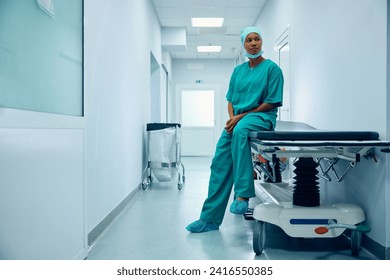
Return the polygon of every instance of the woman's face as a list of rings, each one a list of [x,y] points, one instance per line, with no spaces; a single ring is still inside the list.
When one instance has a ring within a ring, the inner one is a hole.
[[[256,54],[261,50],[262,46],[262,41],[258,33],[249,33],[245,39],[244,43],[244,47],[247,53],[252,54]]]

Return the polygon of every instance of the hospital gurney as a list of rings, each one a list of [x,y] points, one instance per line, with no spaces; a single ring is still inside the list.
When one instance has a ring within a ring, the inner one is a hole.
[[[319,178],[331,181],[330,171],[338,181],[343,180],[347,173],[359,163],[362,157],[375,159],[375,148],[379,148],[383,152],[390,152],[390,141],[379,141],[379,133],[368,131],[321,131],[302,123],[280,121],[277,125],[277,131],[250,132],[249,140],[254,158],[254,169],[263,180],[255,180],[256,196],[265,201],[257,205],[249,214],[256,222],[253,237],[253,249],[256,254],[261,254],[265,245],[267,223],[273,224],[283,229],[285,233],[292,237],[315,238],[330,238],[339,236],[347,229],[351,229],[351,250],[353,255],[357,255],[360,249],[362,233],[370,231],[369,227],[364,225],[365,217],[363,210],[359,206],[352,204],[344,204],[320,205]],[[281,180],[281,159],[295,158],[294,181],[292,185]],[[340,160],[349,161],[348,165],[341,175],[336,171],[335,166]]]

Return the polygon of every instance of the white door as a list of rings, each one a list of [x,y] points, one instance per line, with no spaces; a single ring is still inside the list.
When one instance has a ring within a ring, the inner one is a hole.
[[[217,133],[216,122],[216,97],[218,94],[215,88],[209,88],[183,88],[178,90],[177,103],[179,121],[182,125],[181,132],[182,135],[181,140],[181,154],[184,156],[212,156],[214,153],[215,145],[215,141]]]
[[[290,99],[291,101],[290,86],[290,45],[289,26],[279,37],[276,41],[276,47],[275,49],[278,53],[278,62],[279,66],[282,70],[284,78],[283,104],[283,105],[279,110],[279,115],[278,119],[281,120],[286,121],[290,120],[291,110],[291,106]]]

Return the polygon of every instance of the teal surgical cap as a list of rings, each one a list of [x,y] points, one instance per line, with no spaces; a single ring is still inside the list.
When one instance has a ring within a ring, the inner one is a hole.
[[[257,27],[253,26],[249,26],[251,27],[247,27],[242,30],[241,35],[240,34],[242,44],[244,45],[245,38],[246,38],[248,34],[253,33],[257,33],[260,37],[262,40],[262,36],[260,31]]]

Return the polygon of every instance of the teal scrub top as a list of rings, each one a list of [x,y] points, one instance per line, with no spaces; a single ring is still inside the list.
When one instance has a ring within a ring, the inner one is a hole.
[[[278,65],[269,59],[266,59],[255,67],[251,68],[248,62],[236,66],[232,74],[229,85],[229,89],[226,96],[227,101],[233,104],[234,116],[251,110],[257,107],[262,103],[268,103],[276,106],[273,110],[266,112],[257,112],[254,114],[258,114],[266,121],[271,121],[271,122],[275,128],[278,107],[282,106],[283,94],[283,87],[284,81],[282,72]]]

